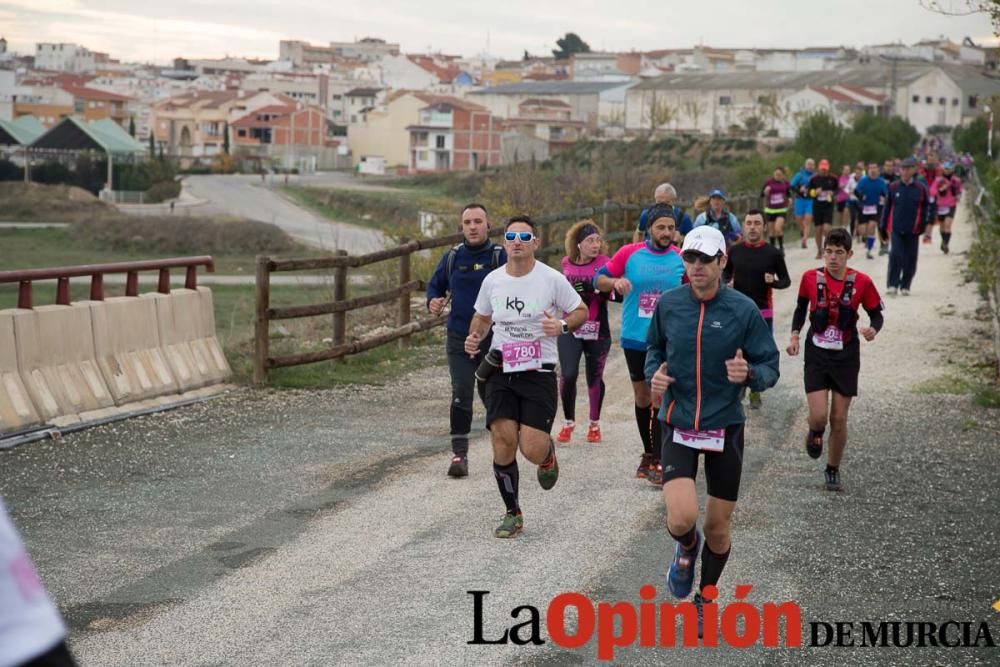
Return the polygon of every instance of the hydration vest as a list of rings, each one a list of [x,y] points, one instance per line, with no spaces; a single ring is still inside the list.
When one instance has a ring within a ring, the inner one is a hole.
[[[858,314],[850,305],[853,294],[856,275],[854,271],[849,271],[845,277],[843,288],[839,300],[831,304],[828,300],[825,270],[816,272],[817,307],[810,316],[810,321],[814,331],[819,332],[825,331],[830,324],[831,309],[835,312],[836,319],[835,326],[842,331],[851,331],[855,326],[858,319]]]

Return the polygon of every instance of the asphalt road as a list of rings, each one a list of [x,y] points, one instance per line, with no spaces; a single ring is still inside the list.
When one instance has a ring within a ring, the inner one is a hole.
[[[200,175],[185,177],[184,187],[191,197],[204,203],[187,208],[191,215],[209,215],[218,214],[239,216],[277,225],[293,238],[305,244],[326,249],[345,249],[351,254],[362,254],[384,248],[383,235],[377,231],[345,223],[330,221],[296,205],[276,191],[262,185],[259,176],[229,175]]]
[[[472,446],[470,479],[447,479],[447,381],[444,367],[422,368],[391,385],[312,392],[236,391],[208,403],[0,453],[0,489],[43,577],[71,626],[71,646],[83,665],[594,664],[596,642],[569,651],[550,643],[543,613],[554,595],[579,591],[595,601],[639,603],[639,587],[652,583],[667,602],[664,579],[672,547],[658,490],[632,476],[640,452],[623,358],[615,348],[608,366],[603,445],[575,442],[559,448],[561,480],[549,493],[538,488],[531,464],[521,464],[525,533],[516,540],[496,540],[491,532],[503,514],[481,428]],[[1000,640],[1000,615],[989,607],[1000,596],[997,463],[998,411],[975,406],[967,396],[918,392],[919,383],[953,372],[955,358],[971,356],[977,296],[960,272],[971,229],[960,223],[950,257],[924,246],[913,297],[887,299],[886,328],[873,344],[863,346],[861,396],[852,408],[850,442],[843,469],[845,492],[834,495],[822,490],[822,464],[805,456],[801,358],[781,357],[782,379],[749,418],[744,479],[734,524],[733,553],[720,584],[722,607],[733,601],[736,584],[753,585],[749,603],[797,601],[808,641],[808,622],[989,621],[994,640]],[[744,649],[624,649],[615,654],[620,664],[997,664],[1000,652],[987,648],[836,648],[766,649],[757,645]],[[542,645],[473,645],[472,590],[491,591],[484,599],[484,637],[492,639],[528,615],[510,618],[515,606],[540,608]],[[815,265],[812,251],[788,248],[794,285],[804,269]],[[795,288],[777,295],[777,329],[787,332]],[[853,260],[884,285],[885,261]]]

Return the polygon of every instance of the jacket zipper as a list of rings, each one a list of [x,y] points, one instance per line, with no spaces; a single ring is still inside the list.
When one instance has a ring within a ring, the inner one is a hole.
[[[694,430],[699,430],[701,400],[701,354],[702,332],[705,310],[705,305],[701,302],[696,343],[696,407],[694,423]]]

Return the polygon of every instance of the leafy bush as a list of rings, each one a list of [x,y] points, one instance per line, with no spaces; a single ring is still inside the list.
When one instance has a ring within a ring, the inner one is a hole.
[[[956,150],[960,152],[966,152],[977,156],[986,154],[988,147],[988,124],[985,116],[980,116],[975,119],[966,127],[959,126],[954,129],[953,134],[953,143]]]
[[[144,203],[158,203],[178,197],[181,191],[181,183],[176,181],[162,181],[152,185],[149,189],[145,191],[144,198]]]
[[[69,228],[71,236],[79,243],[108,250],[169,254],[247,254],[285,252],[298,248],[291,238],[277,227],[265,223],[242,220],[218,220],[173,216],[152,216],[130,219],[120,215],[75,223]]]

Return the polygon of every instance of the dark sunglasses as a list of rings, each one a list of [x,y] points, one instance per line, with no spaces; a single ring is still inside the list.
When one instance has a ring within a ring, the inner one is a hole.
[[[523,232],[515,232],[507,231],[504,235],[505,241],[513,241],[517,239],[524,243],[528,243],[536,238],[534,234],[535,233],[522,231]]]
[[[697,262],[706,265],[710,264],[719,258],[719,255],[712,256],[696,251],[690,251],[682,253],[682,258],[685,263],[691,264]]]

